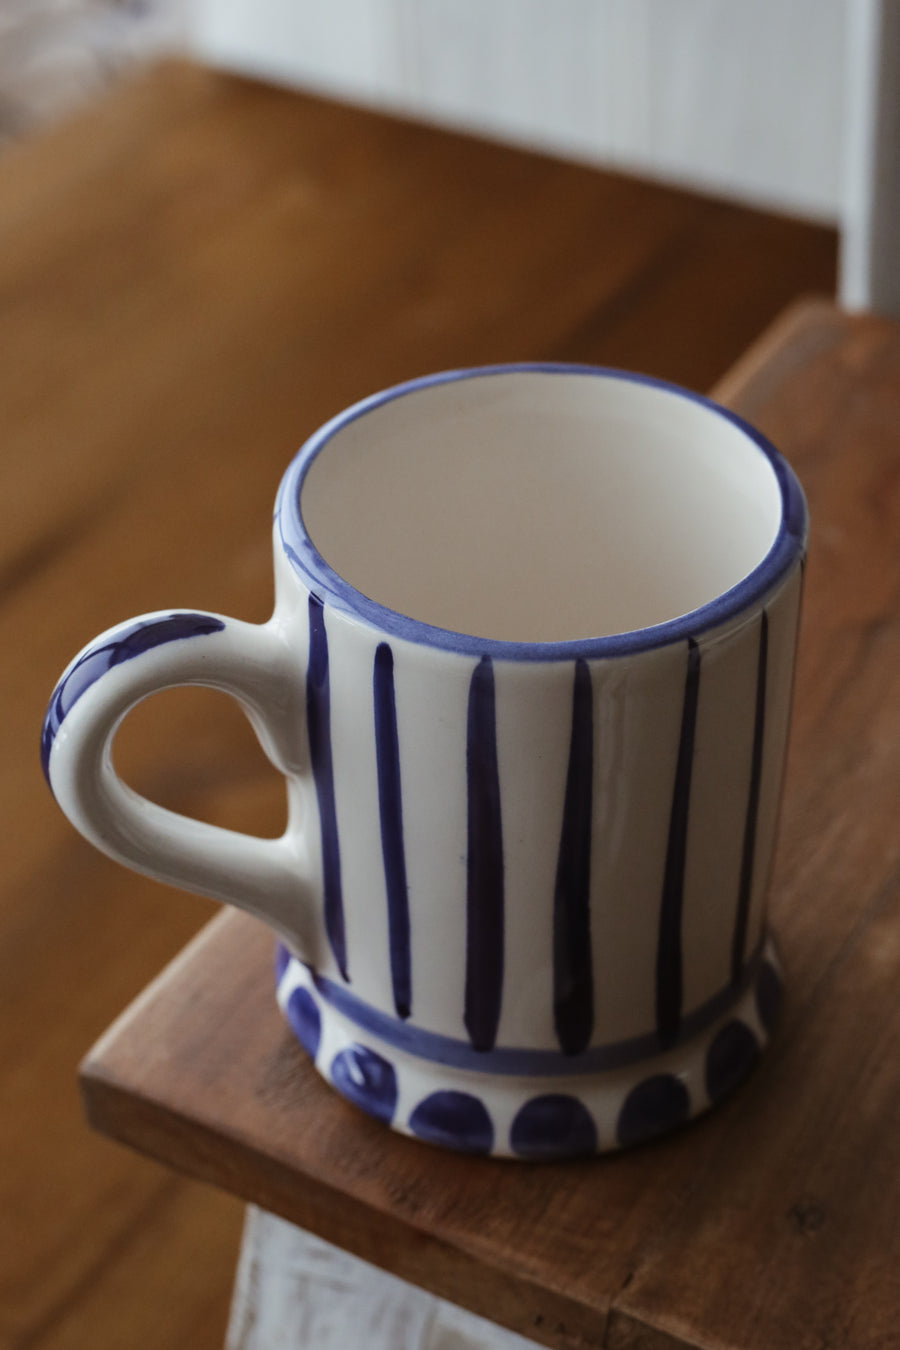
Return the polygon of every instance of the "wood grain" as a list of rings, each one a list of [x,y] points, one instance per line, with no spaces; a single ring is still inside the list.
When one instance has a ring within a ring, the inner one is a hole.
[[[0,161],[0,416],[0,573],[3,861],[0,906],[0,1348],[14,1350],[73,1344],[120,1346],[132,1299],[143,1350],[203,1350],[221,1343],[242,1211],[237,1202],[192,1185],[90,1134],[81,1120],[73,1071],[82,1052],[213,911],[212,905],[123,872],[82,843],[58,812],[40,775],[36,742],[46,700],[62,667],[89,637],[130,614],[173,605],[202,606],[261,621],[271,605],[270,512],[280,474],[300,440],[334,411],[383,384],[443,366],[589,350],[575,335],[608,313],[628,328],[627,360],[698,384],[725,369],[744,347],[748,324],[711,247],[734,208],[172,63],[155,70],[41,140],[21,145]],[[117,762],[129,782],[166,805],[254,832],[278,832],[284,792],[235,707],[223,697],[190,689],[161,696],[136,711],[117,740]],[[834,233],[748,212],[747,252],[770,260],[772,282],[754,302],[759,326],[804,284],[827,288],[834,274]],[[691,370],[691,343],[663,298],[672,243],[697,227],[711,248],[708,275],[696,259],[696,329],[718,334]],[[274,1039],[262,1100],[297,1091],[283,1034],[270,1005],[268,938],[254,935],[247,998]],[[463,1298],[472,1260],[444,1234],[418,1246],[403,1221],[384,1230],[425,1280],[430,1253],[446,1251],[450,1294]],[[489,1294],[513,1315],[520,1282],[514,1273]],[[216,1133],[197,1145],[198,1164],[220,1156]],[[242,1026],[245,1013],[227,996],[226,1024]],[[310,1203],[327,1212],[332,1192],[323,1184]],[[358,1244],[375,1244],[360,1206]],[[560,1289],[558,1321],[568,1317],[569,1293]],[[575,1267],[594,1259],[579,1238]],[[640,313],[653,322],[640,349]],[[799,266],[804,242],[817,267]]]

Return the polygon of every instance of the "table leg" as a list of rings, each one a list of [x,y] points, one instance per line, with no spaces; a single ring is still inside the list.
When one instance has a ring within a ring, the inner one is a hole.
[[[535,1343],[429,1294],[252,1205],[247,1210],[225,1350],[390,1350],[529,1350]]]

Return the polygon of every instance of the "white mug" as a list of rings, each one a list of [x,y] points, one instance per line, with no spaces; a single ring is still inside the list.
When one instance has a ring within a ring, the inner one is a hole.
[[[283,478],[274,519],[276,610],[263,626],[198,612],[155,612],[106,631],[72,661],[52,697],[43,733],[44,768],[61,808],[91,843],[140,872],[234,903],[263,919],[279,937],[278,1001],[321,1073],[347,1098],[400,1131],[453,1148],[525,1158],[564,1157],[633,1144],[681,1124],[727,1094],[753,1067],[771,1032],[782,985],[764,915],[786,745],[807,528],[806,502],[791,469],[759,432],[703,397],[647,377],[587,367],[528,364],[443,373],[382,392],[335,417],[303,447]],[[288,787],[289,825],[279,840],[253,838],[179,816],[139,797],[116,777],[109,748],[122,717],[147,694],[178,684],[211,685],[238,698]]]

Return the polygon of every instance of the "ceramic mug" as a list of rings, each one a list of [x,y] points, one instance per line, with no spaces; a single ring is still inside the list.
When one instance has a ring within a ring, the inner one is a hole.
[[[281,484],[274,522],[276,603],[272,620],[260,626],[201,612],[156,612],[107,631],[75,657],[52,697],[44,729],[44,767],[60,806],[98,848],[143,873],[235,904],[266,921],[279,937],[277,1000],[321,1073],[347,1098],[400,1131],[463,1150],[527,1158],[571,1156],[636,1143],[681,1124],[728,1093],[754,1065],[770,1034],[782,986],[764,915],[786,745],[807,527],[805,497],[790,468],[766,440],[734,414],[691,392],[643,376],[576,366],[518,365],[442,373],[383,392],[338,415],[301,448]],[[126,711],[152,692],[184,683],[217,687],[239,699],[287,786],[290,823],[281,839],[256,839],[185,818],[140,798],[116,777],[110,743]]]

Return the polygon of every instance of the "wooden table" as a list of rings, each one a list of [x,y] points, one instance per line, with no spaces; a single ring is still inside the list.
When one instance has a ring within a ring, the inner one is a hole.
[[[0,1344],[51,1350],[121,1345],[123,1325],[141,1327],[141,1350],[207,1350],[220,1345],[241,1207],[226,1193],[197,1187],[84,1129],[73,1081],[77,1057],[214,908],[121,870],[83,843],[55,808],[40,774],[36,733],[60,668],[91,635],[134,612],[195,605],[264,621],[271,605],[270,511],[281,470],[304,437],[339,408],[391,382],[448,366],[528,357],[613,362],[706,388],[796,292],[833,283],[834,232],[173,63],[120,88],[98,106],[0,159],[0,571],[3,865],[0,878]],[[892,827],[896,790],[894,374],[895,330],[818,311],[800,320],[789,350],[740,395],[795,458],[813,496],[817,521],[776,906],[792,982],[780,1047],[734,1105],[657,1149],[592,1165],[521,1172],[459,1162],[382,1134],[311,1082],[272,1005],[269,938],[228,920],[211,935],[201,965],[229,964],[233,999],[200,979],[183,1005],[176,972],[92,1061],[86,1087],[93,1114],[129,1141],[336,1238],[541,1340],[597,1345],[608,1309],[608,1343],[695,1341],[766,1345],[886,1345],[895,1334],[893,1090]],[[115,745],[122,774],[148,797],[250,832],[278,831],[284,791],[231,702],[188,689],[152,699],[130,717]],[[294,1169],[301,1124],[314,1100],[337,1121],[309,1140],[311,1180]],[[146,1016],[154,1038],[129,1039]],[[240,1052],[229,1034],[260,1038]],[[264,1120],[274,1152],[259,1152]]]
[[[697,1347],[737,1350],[873,1349],[896,1344],[900,1319],[900,507],[900,330],[885,322],[844,317],[823,303],[793,309],[717,388],[720,397],[759,424],[791,458],[809,494],[813,526],[792,744],[771,909],[788,973],[787,1009],[776,1042],[751,1082],[723,1107],[672,1139],[619,1156],[579,1164],[524,1166],[448,1155],[389,1133],[324,1086],[282,1022],[272,998],[272,940],[256,922],[232,913],[215,920],[105,1036],[82,1067],[85,1102],[95,1128],[286,1218],[373,1262],[548,1346],[654,1350]]]

